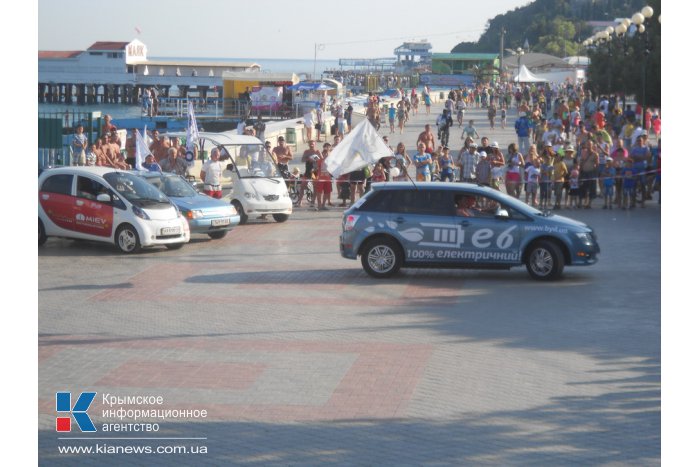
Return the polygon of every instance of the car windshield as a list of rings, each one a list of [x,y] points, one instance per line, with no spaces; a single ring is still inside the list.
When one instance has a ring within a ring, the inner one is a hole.
[[[178,175],[164,173],[159,176],[152,176],[146,178],[149,183],[153,185],[169,197],[192,197],[197,196],[198,192],[193,188],[191,184]]]
[[[111,172],[104,175],[104,179],[120,194],[133,204],[139,206],[162,203],[170,203],[166,195],[144,179],[136,175],[124,172]]]
[[[261,142],[260,144],[226,145],[220,147],[222,160],[226,160],[228,154],[240,178],[277,178],[281,176],[277,166],[268,152],[266,152]]]
[[[518,199],[500,192],[495,191],[490,195],[495,198],[502,204],[507,205],[519,211],[524,214],[531,216],[545,216],[546,214],[542,212],[542,211],[531,206]]]

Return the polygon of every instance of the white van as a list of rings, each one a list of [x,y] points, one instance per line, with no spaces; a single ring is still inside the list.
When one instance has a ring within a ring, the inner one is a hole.
[[[240,224],[244,224],[252,216],[271,215],[277,223],[286,221],[292,213],[292,205],[287,186],[276,164],[265,150],[262,142],[256,137],[249,135],[239,135],[232,132],[219,133],[199,132],[200,141],[199,148],[209,154],[214,147],[218,147],[221,153],[220,160],[228,165],[223,175],[225,184],[230,181],[233,190],[222,199],[231,203],[240,215]],[[191,172],[199,181],[199,163]],[[168,136],[177,136],[170,133]]]

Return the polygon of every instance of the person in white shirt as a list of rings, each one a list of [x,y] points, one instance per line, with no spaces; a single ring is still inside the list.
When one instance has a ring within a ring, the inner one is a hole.
[[[223,172],[225,168],[224,164],[219,160],[220,152],[218,148],[214,148],[211,152],[210,160],[205,162],[200,173],[200,178],[204,183],[204,188],[203,192],[209,196],[219,199],[222,197],[221,180]]]

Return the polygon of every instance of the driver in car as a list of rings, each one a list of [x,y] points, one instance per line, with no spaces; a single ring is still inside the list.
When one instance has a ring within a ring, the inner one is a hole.
[[[469,195],[462,195],[458,197],[457,204],[456,215],[464,217],[474,217],[480,215],[481,211],[476,207],[476,197]]]

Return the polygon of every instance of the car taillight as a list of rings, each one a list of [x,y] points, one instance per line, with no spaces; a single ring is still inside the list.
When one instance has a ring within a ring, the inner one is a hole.
[[[356,215],[348,215],[344,218],[343,223],[343,227],[344,231],[348,231],[353,229],[355,225],[360,218],[362,216]]]

